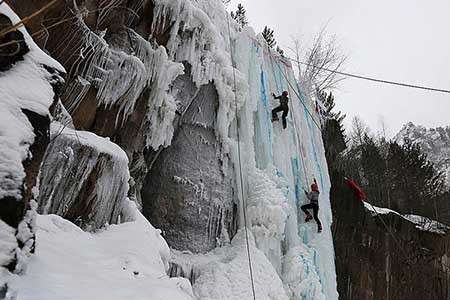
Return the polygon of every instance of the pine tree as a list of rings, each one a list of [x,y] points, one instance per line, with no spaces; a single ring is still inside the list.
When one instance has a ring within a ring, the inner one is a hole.
[[[328,93],[324,91],[317,90],[317,95],[319,99],[324,105],[326,109],[325,115],[329,118],[335,119],[338,123],[342,125],[343,121],[346,116],[345,114],[344,114],[340,111],[335,112],[334,110],[335,106],[335,101],[334,96],[331,91]]]
[[[242,4],[238,4],[236,12],[231,12],[231,16],[242,28],[248,25],[248,20],[246,15],[246,11]]]
[[[269,27],[265,26],[263,32],[262,30],[262,35],[266,41],[268,46],[273,49],[275,47],[276,43],[274,36],[274,30],[270,29]]]
[[[277,45],[276,51],[282,56],[284,56],[284,50],[283,50],[278,46]]]

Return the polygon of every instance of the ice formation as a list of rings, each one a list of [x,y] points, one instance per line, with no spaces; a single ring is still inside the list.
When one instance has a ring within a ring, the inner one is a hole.
[[[240,31],[232,19],[228,30],[228,16],[219,1],[170,1],[158,0],[155,7],[154,31],[158,30],[158,24],[172,23],[173,27],[168,45],[169,58],[179,61],[187,61],[192,67],[193,78],[198,86],[213,81],[219,96],[219,107],[217,112],[216,135],[223,147],[223,153],[230,155],[235,171],[235,179],[240,178],[236,130],[237,124],[240,138],[241,162],[244,181],[242,186],[238,183],[236,194],[242,204],[244,200],[247,206],[249,222],[257,246],[270,262],[278,277],[284,280],[285,289],[291,298],[302,297],[306,299],[337,299],[333,244],[330,229],[332,219],[329,198],[330,185],[321,134],[320,117],[315,111],[313,101],[307,92],[295,80],[290,62],[267,48],[266,44],[247,27]],[[321,193],[319,214],[325,229],[321,234],[317,234],[316,224],[305,224],[299,206],[308,202],[302,190],[308,188],[313,178],[317,179]],[[291,102],[287,130],[283,130],[280,123],[271,123],[271,109],[279,103],[272,98],[271,93],[279,94],[284,90],[289,91]],[[233,299],[225,293],[210,294],[201,298],[202,284],[197,281],[194,285],[194,293],[202,299]],[[190,257],[191,262],[195,264],[196,259]],[[234,115],[237,106],[239,115]],[[264,287],[259,283],[257,290]],[[245,199],[241,199],[241,189]],[[309,288],[310,293],[301,287]],[[236,85],[233,77],[235,71]],[[241,227],[243,222],[241,210]]]
[[[128,165],[128,159],[124,151],[118,146],[107,139],[99,137],[93,133],[73,130],[57,122],[53,122],[51,126],[51,135],[52,141],[49,146],[41,170],[41,177],[39,197],[40,213],[45,214],[54,213],[69,218],[85,229],[89,227],[98,228],[107,223],[116,223],[121,211],[121,202],[127,197],[129,176]],[[79,203],[80,194],[89,199],[87,204]],[[88,218],[94,224],[84,224]],[[86,208],[90,211],[89,215],[85,215]],[[92,188],[90,181],[94,183]],[[83,205],[88,206],[83,209]],[[77,213],[82,215],[73,215]]]
[[[119,105],[124,118],[133,111],[137,99],[148,86],[151,90],[147,104],[148,111],[145,132],[147,145],[155,149],[169,146],[173,135],[176,104],[171,84],[183,71],[182,63],[191,64],[193,81],[199,87],[212,81],[220,99],[214,124],[217,140],[222,144],[218,155],[230,158],[237,180],[242,166],[243,185],[238,179],[235,194],[241,204],[247,205],[251,252],[257,299],[303,299],[308,300],[337,299],[333,243],[330,230],[332,219],[329,197],[330,184],[321,135],[320,120],[308,91],[297,83],[289,61],[275,53],[249,28],[240,29],[229,17],[220,0],[155,0],[153,33],[158,33],[159,24],[173,23],[167,49],[155,47],[132,32],[133,52],[127,53],[110,48],[101,36],[88,31],[81,56],[88,57],[79,74],[77,88],[71,87],[69,91],[80,94],[67,109],[72,112],[90,84],[98,88],[97,98],[102,105]],[[74,173],[77,182],[88,176],[83,172],[99,162],[101,150],[114,158],[114,163],[105,167],[96,184],[100,205],[97,210],[128,223],[110,227],[104,232],[92,234],[82,232],[70,223],[56,216],[39,216],[41,247],[32,263],[24,280],[17,280],[16,286],[25,290],[24,300],[39,294],[44,299],[59,299],[68,294],[75,299],[86,298],[84,288],[92,296],[102,291],[101,298],[121,299],[143,292],[154,294],[152,287],[164,286],[161,299],[190,299],[192,294],[187,280],[166,278],[163,265],[167,262],[167,247],[153,228],[140,217],[138,221],[127,213],[126,200],[110,200],[114,197],[125,198],[126,156],[117,149],[111,151],[112,143],[104,147],[102,138],[65,128],[60,137],[55,129],[50,161],[56,161],[65,168],[44,166],[43,171],[52,182],[41,182],[41,199],[45,213],[56,203],[56,212],[62,213],[74,200],[60,192],[68,189],[77,195],[80,186],[59,187],[57,180]],[[185,273],[197,274],[192,293],[199,299],[251,299],[251,289],[243,228],[243,213],[240,209],[241,229],[231,242],[207,254],[175,253],[173,263],[184,266]],[[318,235],[315,223],[305,224],[300,206],[308,202],[302,189],[308,189],[313,177],[317,179],[321,193],[319,215],[325,230]],[[271,123],[270,110],[278,104],[270,94],[280,94],[284,89],[290,93],[290,111],[286,131],[279,122]],[[52,295],[36,291],[36,281],[55,288]],[[92,157],[78,155],[77,143],[92,149]],[[77,279],[59,275],[72,268]],[[52,268],[48,277],[40,278],[44,267]],[[102,214],[96,218],[97,225],[108,222]],[[62,257],[68,253],[68,260],[53,261],[51,257]],[[186,178],[173,177],[182,184],[191,184]],[[84,287],[79,289],[79,280],[86,278]],[[85,166],[77,171],[74,161]],[[67,291],[58,290],[57,286],[67,286]],[[75,251],[83,246],[88,252]],[[110,206],[115,203],[122,206],[117,209]],[[111,288],[117,285],[117,295]],[[84,262],[84,266],[77,266],[77,262]],[[80,27],[86,29],[80,19]]]

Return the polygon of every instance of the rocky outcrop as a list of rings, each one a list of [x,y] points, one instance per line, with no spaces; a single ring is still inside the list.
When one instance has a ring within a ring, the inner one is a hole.
[[[34,200],[39,168],[50,139],[49,130],[51,113],[59,97],[63,80],[64,69],[55,61],[42,52],[33,42],[23,26],[12,27],[12,24],[17,24],[19,19],[6,4],[1,4],[0,9],[0,43],[8,45],[0,48],[0,105],[2,109],[0,121],[0,254],[0,298],[12,299],[15,292],[8,288],[9,273],[21,274],[25,270],[27,260],[35,250],[34,233],[34,219],[36,206]]]
[[[337,182],[332,186],[331,197],[334,216],[333,232],[336,256],[336,264],[339,296],[343,300],[396,299],[450,299],[450,261],[447,254],[450,249],[450,234],[447,229],[439,233],[425,230],[395,212],[384,211],[384,213],[374,214],[367,210],[362,203],[344,182]]]
[[[193,37],[203,34],[210,34],[208,24],[198,24],[199,18],[190,25],[187,20],[177,20],[177,4],[163,1],[124,1],[85,0],[81,1],[58,1],[26,24],[35,35],[37,43],[62,63],[68,71],[66,88],[61,100],[72,118],[75,130],[89,131],[103,137],[107,137],[122,148],[128,156],[131,177],[128,196],[138,204],[153,224],[163,229],[170,244],[175,248],[204,252],[233,237],[237,226],[237,207],[233,200],[233,182],[229,176],[232,171],[219,141],[216,121],[219,108],[219,97],[213,79],[204,74],[209,68],[213,74],[220,74],[216,66],[207,66],[207,61],[213,59],[210,37],[203,38],[205,44],[196,45]],[[109,157],[100,155],[94,166],[83,165],[77,170],[76,164],[92,156],[92,148],[77,145],[77,141],[60,136],[60,140],[53,144],[46,157],[45,167],[58,162],[59,170],[43,168],[39,211],[45,213],[57,213],[73,221],[82,219],[84,224],[90,224],[97,228],[104,222],[116,222],[118,213],[107,209],[99,212],[94,209],[105,206],[95,187],[107,160],[113,165]],[[31,3],[27,1],[7,1],[24,17],[51,2],[42,0]],[[171,48],[168,44],[173,34],[178,34],[190,50],[190,42],[201,55],[182,50],[178,53],[173,39]],[[70,188],[71,183],[57,178],[71,178],[85,176],[75,187]],[[67,147],[73,150],[73,161],[61,156]],[[195,67],[189,61],[189,54],[199,60]],[[185,3],[183,15],[189,16],[189,5]],[[40,35],[42,28],[46,28],[46,36]],[[114,197],[111,203],[118,203]],[[110,208],[117,205],[108,203]],[[178,110],[181,116],[174,114]]]
[[[186,75],[178,77],[174,84],[174,88],[179,89],[180,115],[177,120],[178,126],[175,132],[171,147],[162,151],[158,156],[148,156],[155,159],[148,174],[143,188],[144,212],[154,224],[163,230],[166,239],[175,249],[188,249],[194,252],[205,252],[230,241],[237,229],[237,206],[233,200],[233,188],[232,171],[223,161],[220,157],[221,147],[214,133],[214,123],[216,119],[218,104],[218,97],[214,86],[210,84],[197,89],[191,80],[188,66]]]
[[[105,138],[99,137],[92,133],[73,130],[55,122],[52,126],[52,141],[49,146],[40,173],[39,207],[38,212],[42,214],[57,214],[74,223],[86,230],[95,230],[106,224],[118,223],[123,202],[127,195],[129,175],[128,168],[128,160],[122,149]]]

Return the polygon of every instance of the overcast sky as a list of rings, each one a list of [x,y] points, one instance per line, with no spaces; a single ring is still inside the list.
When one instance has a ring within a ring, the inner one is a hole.
[[[310,43],[312,38],[328,22],[327,34],[336,35],[340,45],[349,58],[343,71],[390,80],[445,89],[450,89],[450,0],[380,0],[374,1],[354,0],[233,0],[229,8],[235,8],[239,2],[246,8],[250,24],[259,33],[265,24],[274,29],[276,38],[282,49],[291,45],[292,37],[301,35],[306,43]],[[390,135],[395,134],[403,124],[409,121],[429,127],[450,125],[450,94],[437,93],[386,85],[353,79],[346,79],[335,93],[337,105],[348,115],[348,123],[353,116],[358,115],[374,130],[381,128],[379,120],[384,119]]]

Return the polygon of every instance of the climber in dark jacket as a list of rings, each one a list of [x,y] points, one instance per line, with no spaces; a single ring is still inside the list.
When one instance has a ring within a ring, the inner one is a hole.
[[[315,179],[313,184],[311,184],[311,192],[304,191],[307,197],[310,201],[310,204],[308,204],[301,206],[302,211],[306,214],[305,222],[306,222],[310,221],[313,217],[316,222],[318,226],[318,232],[320,233],[322,230],[322,226],[320,221],[318,217],[319,205],[318,201],[320,192],[319,191],[317,183]],[[309,213],[308,209],[312,209],[313,211],[313,216],[311,216],[310,211]]]
[[[279,96],[274,95],[276,94],[272,94],[275,99],[279,99],[280,101],[280,105],[272,110],[272,121],[274,121],[278,120],[278,118],[277,113],[281,111],[283,112],[282,117],[283,128],[285,129],[287,127],[287,123],[286,118],[289,110],[289,106],[288,104],[289,102],[288,93],[287,91],[283,91],[283,93]]]

